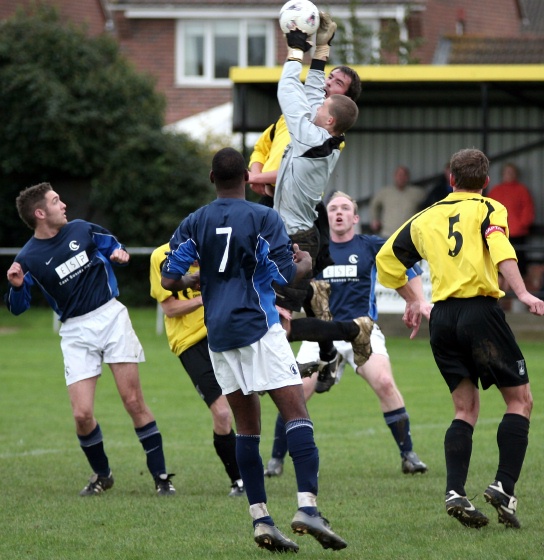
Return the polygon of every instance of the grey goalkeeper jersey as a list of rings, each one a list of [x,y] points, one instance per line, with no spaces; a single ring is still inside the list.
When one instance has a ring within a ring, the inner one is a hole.
[[[274,197],[274,209],[280,213],[289,235],[310,229],[317,216],[315,208],[321,199],[340,155],[340,146],[345,136],[333,137],[323,128],[315,125],[312,121],[318,107],[323,104],[325,97],[324,88],[325,76],[324,71],[310,68],[304,86],[300,80],[302,64],[296,61],[287,61],[284,65],[282,74],[278,87],[278,100],[289,130],[291,141],[286,148],[279,168]]]

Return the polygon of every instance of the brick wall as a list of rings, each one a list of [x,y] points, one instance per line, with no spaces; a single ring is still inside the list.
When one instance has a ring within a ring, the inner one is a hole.
[[[121,14],[117,14],[116,25],[122,52],[130,59],[138,70],[152,75],[156,82],[156,88],[166,96],[167,102],[167,109],[164,121],[169,124],[224,103],[231,101],[232,97],[231,87],[220,88],[180,87],[175,84],[175,20],[169,20],[142,19],[126,20]]]
[[[167,100],[166,124],[169,124],[231,100],[231,88],[201,88],[175,86],[175,20],[139,19],[127,20],[122,12],[114,12],[116,32],[123,53],[132,60],[137,69],[154,77],[158,91],[163,92]],[[424,11],[414,15],[409,23],[411,37],[419,36],[424,38],[424,44],[416,53],[422,63],[431,64],[437,43],[441,37],[455,34],[458,20],[464,18],[465,35],[520,37],[520,23],[516,0],[427,0]],[[104,32],[105,17],[99,0],[76,1],[72,0],[54,0],[54,4],[59,6],[63,17],[88,24],[90,35]],[[0,19],[12,14],[17,6],[30,4],[31,0],[1,0],[0,5]],[[285,59],[286,47],[284,39],[278,27],[276,38],[277,50],[274,63],[281,65]]]
[[[464,19],[464,35],[520,37],[520,22],[516,0],[494,0],[490,1],[458,0],[428,0],[425,11],[416,17],[418,24],[418,29],[424,39],[425,43],[419,51],[421,63],[427,64],[431,63],[436,46],[441,37],[456,34],[456,26],[459,19]]]
[[[50,4],[57,7],[62,18],[70,19],[75,22],[81,23],[86,25],[90,35],[97,35],[104,32],[106,19],[99,0],[87,0],[83,1],[65,0],[56,0]],[[18,8],[24,8],[36,2],[32,0],[2,0],[0,3],[0,20],[12,16]]]

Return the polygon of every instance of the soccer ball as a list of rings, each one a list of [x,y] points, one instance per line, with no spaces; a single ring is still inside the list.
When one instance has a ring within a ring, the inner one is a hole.
[[[290,0],[284,4],[280,11],[279,23],[282,31],[287,34],[296,28],[310,35],[314,34],[318,29],[320,22],[319,11],[315,5],[308,0]]]

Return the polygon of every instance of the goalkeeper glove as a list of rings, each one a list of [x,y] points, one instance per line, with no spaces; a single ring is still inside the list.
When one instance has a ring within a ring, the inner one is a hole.
[[[337,29],[337,24],[334,22],[329,14],[325,12],[320,12],[320,24],[316,34],[316,47],[314,57],[316,59],[328,58],[330,51],[330,46],[335,33]]]
[[[288,46],[288,60],[294,60],[302,62],[303,56],[304,53],[311,49],[312,43],[308,41],[308,34],[302,31],[297,28],[292,30],[285,35]]]

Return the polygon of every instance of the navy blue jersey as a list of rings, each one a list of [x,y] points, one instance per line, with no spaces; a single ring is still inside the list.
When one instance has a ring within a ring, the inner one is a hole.
[[[109,257],[115,249],[125,249],[110,232],[102,227],[82,220],[75,220],[64,225],[54,237],[46,239],[31,238],[24,246],[15,259],[21,266],[24,273],[24,281],[22,287],[18,289],[11,287],[6,297],[6,302],[10,311],[17,316],[30,307],[32,286],[36,285],[41,289],[52,308],[59,316],[61,321],[83,315],[96,309],[118,295],[117,283]]]
[[[383,238],[372,235],[359,235],[354,236],[350,241],[338,243],[331,240],[329,250],[335,265],[327,267],[319,277],[329,282],[331,287],[329,306],[335,320],[346,321],[363,316],[368,316],[375,322],[378,318],[378,312],[376,303],[375,288],[377,280],[376,255],[385,242]],[[408,271],[408,277],[411,278],[422,272],[418,265]]]
[[[171,252],[168,256],[161,273],[164,277],[177,280],[186,273],[196,258],[200,264],[200,280],[209,344],[212,351],[219,352],[247,346],[262,338],[273,324],[279,323],[279,315],[275,307],[275,294],[272,285],[273,280],[282,286],[293,280],[296,272],[290,240],[278,213],[272,209],[240,199],[220,198],[190,215],[181,223],[170,241]]]

